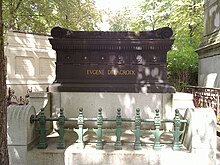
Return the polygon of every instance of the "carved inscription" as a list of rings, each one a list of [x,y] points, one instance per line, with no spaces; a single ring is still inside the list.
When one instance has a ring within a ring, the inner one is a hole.
[[[89,75],[93,75],[95,76],[100,75],[104,76],[107,75],[118,76],[116,75],[123,76],[134,76],[136,75],[135,70],[120,70],[114,69],[116,70],[112,69],[114,70],[106,70],[102,69],[102,70],[97,69],[94,69],[90,70],[86,70],[86,74]]]
[[[121,75],[130,76],[135,75],[135,70],[107,70],[107,74],[110,75]]]
[[[92,69],[94,70],[87,70],[87,75],[105,75],[104,72],[104,70],[98,70]]]

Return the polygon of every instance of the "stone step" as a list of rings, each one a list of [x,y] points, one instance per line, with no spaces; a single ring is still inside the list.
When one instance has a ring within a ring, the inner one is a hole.
[[[115,164],[126,165],[140,165],[144,164],[148,165],[160,165],[181,164],[185,164],[189,165],[194,164],[207,165],[208,160],[204,160],[201,153],[199,154],[195,154],[191,153],[184,148],[181,149],[181,151],[174,151],[171,149],[171,145],[167,144],[163,145],[161,151],[156,151],[152,149],[152,144],[146,144],[142,146],[142,150],[133,150],[133,143],[123,143],[123,150],[114,150],[114,143],[106,143],[103,150],[96,150],[95,145],[97,143],[86,143],[84,150],[77,149],[77,145],[76,143],[67,147],[66,149],[62,149],[60,150],[56,149],[56,144],[53,143],[52,145],[50,144],[47,149],[40,149],[34,148],[28,152],[28,162],[31,162],[32,165],[45,165],[43,164],[52,165],[96,165],[111,165]]]
[[[180,151],[172,151],[172,137],[170,133],[166,133],[161,139],[162,147],[160,151],[153,150],[153,138],[145,133],[142,137],[142,150],[134,150],[134,136],[128,131],[124,132],[124,136],[122,139],[122,150],[114,150],[114,139],[112,131],[104,130],[104,135],[107,134],[109,138],[103,137],[104,141],[103,140],[104,145],[103,150],[96,150],[96,144],[95,135],[90,133],[85,135],[85,149],[79,149],[79,145],[75,142],[76,140],[76,134],[72,131],[67,131],[65,138],[66,148],[64,149],[57,149],[57,133],[54,133],[48,136],[47,140],[48,142],[48,147],[45,149],[37,149],[36,145],[32,150],[28,151],[28,162],[31,162],[32,165],[45,165],[43,164],[52,165],[110,165],[114,164],[127,165],[140,165],[144,164],[148,165],[158,165],[183,164],[192,165],[194,164],[207,165],[209,160],[205,160],[206,156],[202,156],[208,153],[204,152],[198,153],[191,153],[183,146]]]

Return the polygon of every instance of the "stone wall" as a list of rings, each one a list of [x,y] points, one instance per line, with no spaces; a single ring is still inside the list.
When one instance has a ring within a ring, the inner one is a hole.
[[[19,97],[19,96],[23,96],[26,94],[27,90],[32,88],[32,91],[45,91],[49,84],[53,82],[55,78],[55,62],[56,54],[54,50],[52,50],[51,46],[48,39],[50,36],[46,35],[34,34],[19,32],[8,32],[6,38],[5,55],[7,58],[7,87],[11,87],[15,91],[15,95]]]
[[[219,68],[220,64],[220,1],[218,0],[205,0],[204,3],[204,37],[201,46],[197,51],[199,55],[199,83],[198,81],[199,86],[210,87],[220,87],[220,72]]]

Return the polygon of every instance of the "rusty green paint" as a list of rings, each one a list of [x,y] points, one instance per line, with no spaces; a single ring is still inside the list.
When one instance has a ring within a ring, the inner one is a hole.
[[[140,137],[142,133],[142,131],[140,129],[141,124],[140,109],[136,109],[135,124],[135,130],[131,131],[135,134],[135,140],[134,149],[136,150],[140,150],[142,149],[141,144]]]
[[[59,149],[64,149],[65,147],[64,136],[65,132],[64,127],[65,121],[64,110],[62,107],[60,110],[60,114],[58,118],[58,123],[59,127],[57,131],[59,134],[59,139],[57,147]]]
[[[40,113],[39,120],[39,142],[38,147],[39,149],[43,149],[47,148],[48,145],[46,139],[46,130],[45,126],[46,122],[46,117],[44,113],[44,109],[42,108]]]
[[[156,114],[156,115],[154,119],[154,124],[155,130],[151,130],[151,131],[154,135],[155,136],[153,149],[158,151],[161,150],[160,138],[164,131],[162,131],[160,130],[161,122],[160,116],[159,113],[159,109],[157,109],[155,110]]]
[[[83,129],[85,121],[97,121],[97,127],[96,131],[97,137],[97,141],[96,148],[100,150],[103,149],[102,134],[103,128],[103,123],[107,121],[114,122],[116,123],[115,135],[116,137],[115,150],[122,150],[121,137],[122,131],[121,127],[123,122],[135,122],[135,130],[132,130],[135,136],[135,140],[134,147],[135,150],[141,150],[142,148],[140,139],[142,134],[141,126],[142,122],[153,122],[155,129],[151,131],[155,137],[153,149],[156,150],[161,150],[160,138],[164,131],[165,130],[160,130],[161,122],[173,122],[174,127],[174,131],[172,132],[173,136],[173,140],[172,149],[176,151],[180,150],[182,145],[179,140],[181,135],[182,135],[183,131],[180,131],[181,123],[187,123],[187,120],[181,120],[180,117],[179,110],[175,110],[175,116],[173,120],[163,120],[160,118],[160,114],[158,109],[156,110],[156,114],[154,119],[141,119],[140,113],[140,109],[136,109],[136,114],[135,119],[121,118],[121,110],[119,107],[117,110],[117,114],[115,119],[102,118],[102,111],[101,107],[98,111],[98,114],[96,118],[84,118],[83,111],[82,107],[79,110],[79,114],[78,118],[66,118],[64,115],[64,111],[61,107],[60,114],[58,118],[46,118],[44,113],[44,109],[41,110],[39,117],[37,117],[34,115],[31,116],[30,121],[32,123],[36,121],[39,122],[39,141],[38,148],[43,149],[47,148],[48,144],[47,145],[46,134],[47,130],[46,129],[46,121],[58,121],[59,127],[57,131],[59,134],[59,139],[57,148],[61,149],[65,149],[64,137],[65,131],[64,127],[65,121],[77,121],[78,128],[73,130],[78,134],[77,144],[78,142],[77,149],[83,149],[85,145],[83,137],[85,132],[89,129]]]
[[[122,133],[121,127],[122,123],[121,114],[121,109],[119,108],[117,109],[116,124],[116,132],[115,130],[116,137],[115,150],[121,150],[122,149],[121,138],[121,131]]]
[[[173,139],[174,137],[172,148],[174,151],[179,151],[181,148],[182,144],[180,143],[180,139],[179,141],[181,134],[182,136],[183,131],[180,131],[181,122],[180,117],[179,111],[177,108],[175,111],[174,123],[173,121],[174,125],[174,131],[172,132],[173,134]]]
[[[102,108],[98,109],[97,124],[97,132],[96,130],[97,138],[96,149],[101,150],[103,149],[102,134],[102,128],[103,122],[102,109],[100,109]]]
[[[77,144],[78,142],[77,147],[79,149],[84,149],[85,146],[83,136],[86,131],[88,131],[88,129],[83,129],[84,123],[84,121],[83,108],[80,108],[79,111],[79,115],[77,119],[78,129],[74,129],[74,130],[77,134],[78,135]]]

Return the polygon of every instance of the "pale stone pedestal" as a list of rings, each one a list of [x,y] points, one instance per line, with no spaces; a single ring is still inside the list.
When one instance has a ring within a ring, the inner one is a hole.
[[[25,106],[14,106],[12,105],[8,107],[7,112],[7,123],[8,127],[7,132],[9,156],[10,164],[15,165],[28,165],[27,158],[27,154],[28,150],[31,150],[36,144],[36,137],[37,139],[36,133],[37,135],[36,128],[36,123],[30,123],[30,119],[31,115],[35,115],[36,113],[34,107],[29,105]]]
[[[207,164],[214,165],[216,160],[217,141],[216,132],[216,117],[214,113],[214,110],[210,108],[197,108],[193,109],[188,109],[186,112],[185,116],[189,123],[188,127],[184,136],[183,143],[187,148],[190,152],[194,154],[195,158],[199,159],[203,158],[203,163]]]
[[[59,109],[56,107],[60,107],[64,108],[64,115],[67,117],[78,117],[79,113],[79,107],[84,109],[83,113],[84,117],[91,118],[96,118],[98,114],[98,109],[102,107],[102,114],[104,118],[115,119],[116,115],[116,110],[121,107],[121,114],[122,118],[129,118],[134,119],[136,114],[135,109],[140,108],[141,118],[146,119],[153,119],[155,116],[155,110],[159,108],[160,112],[161,118],[169,119],[173,119],[175,113],[172,108],[172,94],[168,93],[109,93],[101,92],[97,93],[91,92],[53,92],[52,95],[52,113],[55,116],[59,114]],[[77,123],[73,123],[75,124],[68,125],[68,127],[75,127]],[[90,127],[95,126],[90,124],[85,124],[85,127]],[[115,123],[114,123],[112,127],[115,127]]]

